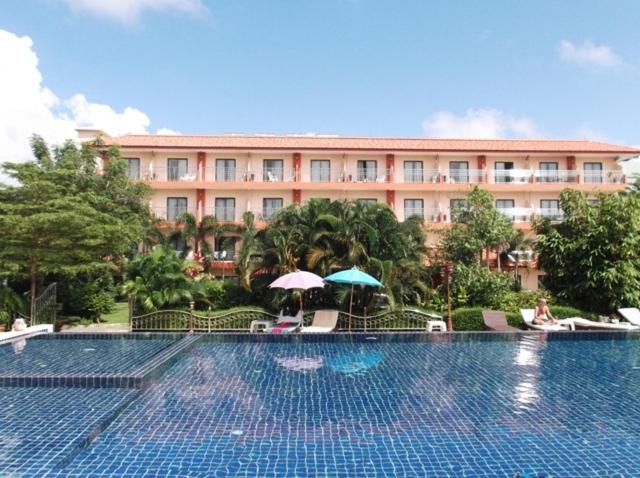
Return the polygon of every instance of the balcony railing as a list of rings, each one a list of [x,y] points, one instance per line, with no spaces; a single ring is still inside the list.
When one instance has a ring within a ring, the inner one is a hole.
[[[421,170],[410,169],[404,170],[402,179],[403,183],[408,184],[436,183],[439,183],[441,179],[441,174],[436,170]]]
[[[497,211],[504,215],[509,220],[514,223],[526,223],[531,221],[533,212],[532,209],[528,208],[515,207],[513,208],[497,208]]]
[[[404,213],[404,220],[408,219],[412,217],[418,217],[429,223],[436,223],[440,221],[441,217],[440,211],[436,209],[410,208],[405,208]]]
[[[574,170],[534,170],[534,177],[536,183],[577,183],[579,178],[578,172]]]
[[[443,182],[454,184],[476,184],[484,182],[486,177],[486,172],[482,170],[450,170],[449,173],[443,176]]]
[[[264,182],[292,182],[296,180],[295,175],[293,169],[287,168],[263,168],[261,178],[255,177],[255,180],[260,180],[260,179]]]
[[[563,211],[559,209],[553,208],[542,208],[537,210],[537,215],[543,218],[547,218],[553,221],[563,221]]]
[[[283,209],[282,207],[266,207],[268,208],[263,208],[253,211],[254,217],[255,215],[256,220],[261,221],[270,221],[274,219],[277,213]]]
[[[512,169],[508,170],[493,170],[491,174],[492,182],[497,184],[504,183],[508,183],[523,184],[530,183],[532,178],[532,171],[527,169]]]
[[[151,209],[152,214],[158,219],[166,220],[171,221],[176,221],[179,216],[184,213],[189,213],[195,216],[198,214],[195,209],[186,208],[186,209],[178,207],[178,208],[155,207]]]
[[[328,183],[334,181],[340,182],[341,172],[334,172],[332,177],[332,172],[330,167],[316,168],[318,167],[309,169],[309,181],[316,183]]]
[[[207,210],[207,214],[211,214],[215,216],[218,221],[237,221],[236,208],[234,207],[214,207],[213,209]]]
[[[238,182],[247,180],[247,174],[246,170],[241,169],[237,168],[218,167],[216,168],[208,168],[206,172],[206,181],[227,182]]]
[[[342,172],[338,177],[340,182],[376,183],[385,183],[390,181],[391,177],[390,170],[381,168],[374,169],[368,168],[357,168],[353,169],[347,169],[346,172]]]
[[[155,168],[151,171],[148,171],[142,174],[142,179],[149,181],[179,181],[192,182],[197,180],[198,178],[197,170],[193,169],[186,172],[180,172],[175,170],[163,168]]]
[[[621,184],[625,182],[625,177],[623,171],[586,171],[583,173],[584,183],[593,184]]]

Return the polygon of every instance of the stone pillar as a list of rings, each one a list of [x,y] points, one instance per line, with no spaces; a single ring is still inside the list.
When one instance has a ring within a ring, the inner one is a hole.
[[[301,202],[301,190],[299,189],[293,189],[293,198],[292,196],[293,203],[298,204],[302,203]]]
[[[478,156],[477,157],[477,168],[480,172],[482,180],[482,182],[487,182],[488,175],[487,172],[487,162],[486,155],[480,155]]]
[[[573,156],[567,156],[566,159],[566,165],[567,171],[573,172],[575,171],[576,172],[575,179],[576,177],[575,182],[581,182],[580,177],[577,171],[576,157],[572,155]],[[567,178],[571,181],[571,175]]]
[[[206,163],[206,153],[204,152],[198,152],[197,155],[197,177],[198,181],[204,181],[205,179]]]

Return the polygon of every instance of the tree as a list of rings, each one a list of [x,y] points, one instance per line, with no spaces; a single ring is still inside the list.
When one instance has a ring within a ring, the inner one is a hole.
[[[467,197],[466,206],[457,208],[450,213],[455,221],[454,226],[443,235],[442,246],[446,260],[469,265],[473,263],[482,263],[483,255],[486,251],[487,259],[489,251],[500,249],[513,240],[514,230],[510,221],[502,214],[494,208],[494,199],[491,193],[476,186]]]
[[[233,232],[234,233],[240,232],[240,228],[233,224],[224,224],[219,222],[215,216],[208,215],[203,217],[199,223],[193,214],[186,212],[179,215],[177,223],[181,229],[181,235],[187,244],[192,244],[194,252],[209,256],[212,252],[207,238],[212,238],[215,247],[215,241],[227,233]]]
[[[584,310],[605,313],[620,307],[640,305],[640,194],[623,192],[599,195],[596,203],[590,203],[584,193],[572,190],[566,190],[561,193],[560,202],[564,217],[562,223],[554,224],[547,220],[541,220],[534,225],[537,235],[535,246],[539,266],[545,270],[543,281],[546,288],[559,298]]]
[[[245,229],[240,257],[239,270],[242,282],[255,291],[264,290],[269,282],[280,275],[297,269],[311,271],[323,277],[335,271],[357,266],[377,277],[383,284],[382,292],[387,294],[391,304],[420,303],[431,288],[430,276],[424,264],[425,254],[425,233],[420,219],[414,218],[400,223],[388,206],[379,204],[370,206],[354,201],[330,201],[315,199],[303,205],[292,205],[282,210],[265,230],[255,231],[251,222]],[[371,301],[375,289],[366,289],[358,298],[356,309],[361,309]],[[329,286],[324,292],[317,292],[318,300],[329,301],[328,294],[336,291],[339,301],[345,298],[340,289]]]
[[[144,226],[149,216],[147,201],[149,191],[146,185],[129,181],[126,175],[126,167],[115,147],[108,150],[109,165],[103,175],[95,168],[100,142],[93,145],[84,144],[80,149],[70,141],[53,149],[53,156],[41,137],[33,136],[32,143],[35,160],[27,163],[4,163],[4,172],[16,181],[18,185],[0,185],[0,234],[3,238],[3,246],[0,250],[0,275],[5,277],[28,278],[31,297],[35,297],[38,283],[46,276],[72,277],[77,274],[91,274],[103,270],[113,270],[125,253],[140,240]]]

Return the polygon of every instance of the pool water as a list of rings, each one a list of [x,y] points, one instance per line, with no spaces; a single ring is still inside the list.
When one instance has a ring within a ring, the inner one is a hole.
[[[34,418],[4,409],[0,415],[0,474],[14,472],[27,476],[85,476],[108,477],[139,476],[245,476],[276,477],[335,476],[531,477],[640,476],[640,341],[633,336],[582,333],[553,335],[517,334],[400,335],[303,337],[204,336],[145,388],[38,388],[0,387],[0,403],[19,402]],[[36,423],[46,430],[38,441],[30,438]],[[31,461],[21,462],[30,451]]]

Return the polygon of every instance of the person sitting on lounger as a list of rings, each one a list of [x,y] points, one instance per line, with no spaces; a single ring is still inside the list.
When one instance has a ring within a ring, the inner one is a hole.
[[[532,321],[533,324],[540,325],[556,324],[557,322],[556,318],[552,315],[545,299],[541,297],[538,301],[535,309],[534,318]]]

